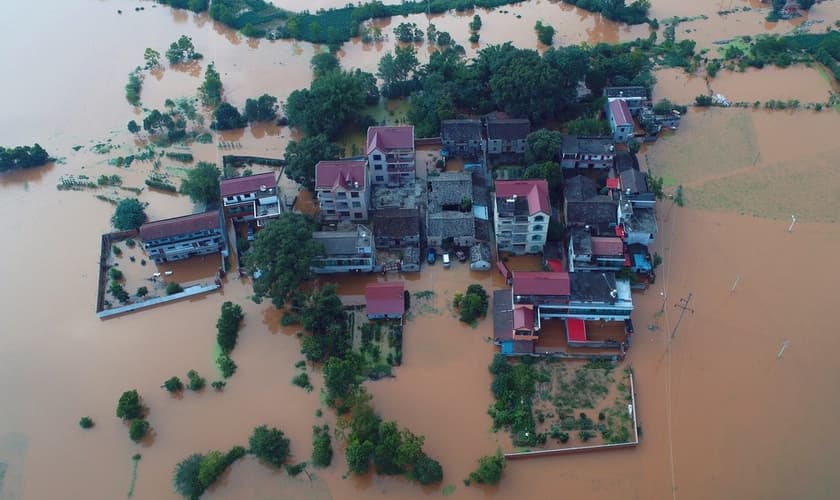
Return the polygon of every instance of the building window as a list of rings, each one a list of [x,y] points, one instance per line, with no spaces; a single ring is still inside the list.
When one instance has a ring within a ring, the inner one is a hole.
[[[340,214],[339,215],[343,217],[349,217],[350,215],[349,211],[342,211],[338,213]]]
[[[376,176],[375,178],[377,182],[384,182],[384,176]]]
[[[346,193],[344,192],[338,192],[337,194],[337,198],[340,199],[346,199]]]
[[[354,217],[356,219],[361,219],[363,218],[363,214],[359,212],[354,212],[353,218]]]
[[[543,230],[543,226],[541,225],[535,225],[532,230],[535,231],[541,231]]]
[[[538,246],[531,246],[530,252],[538,252],[542,249]]]
[[[373,160],[376,161],[380,161],[382,160],[382,156],[379,154],[374,154],[373,156]]]
[[[349,194],[351,194],[351,198],[359,198],[361,193],[354,191]]]
[[[544,217],[542,215],[538,215],[534,217],[534,221],[540,222],[544,220]]]
[[[531,238],[532,241],[541,241],[542,237],[541,235],[533,235]]]
[[[355,202],[352,202],[352,207],[355,208],[361,208],[361,203],[357,201],[353,201]]]
[[[383,166],[380,164],[375,164],[374,167],[375,170],[380,171],[382,170]]]

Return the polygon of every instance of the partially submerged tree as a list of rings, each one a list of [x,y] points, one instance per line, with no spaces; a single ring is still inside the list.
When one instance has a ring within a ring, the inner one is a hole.
[[[276,97],[266,94],[264,94],[255,99],[246,99],[244,117],[249,122],[262,122],[271,121],[275,119],[277,115],[278,106]]]
[[[284,170],[286,176],[311,190],[314,189],[315,173],[315,165],[322,160],[335,160],[343,153],[343,149],[329,141],[325,134],[305,137],[298,141],[289,141],[285,151],[285,159],[287,164]]]
[[[220,171],[214,164],[206,162],[199,162],[196,167],[187,172],[187,176],[182,182],[180,188],[180,192],[189,196],[193,202],[210,206],[216,206],[219,202],[220,192],[219,183]]]
[[[226,130],[233,130],[243,128],[248,124],[248,120],[243,116],[236,107],[226,102],[222,102],[213,112],[213,120],[210,126],[211,129],[223,131]]]
[[[497,450],[496,454],[481,457],[478,461],[478,468],[469,474],[469,480],[483,484],[495,485],[500,481],[505,464],[505,459],[500,450]]]
[[[140,396],[136,390],[130,390],[124,392],[119,399],[116,411],[116,416],[121,419],[128,420],[136,419],[142,417],[143,408],[140,401]]]
[[[249,440],[250,451],[260,459],[276,467],[281,467],[286,461],[289,455],[290,442],[281,430],[263,425],[255,428]]]
[[[146,216],[143,204],[135,198],[128,198],[122,200],[118,203],[114,214],[111,219],[113,226],[119,230],[129,230],[138,228],[146,221]]]
[[[222,102],[222,94],[223,88],[219,73],[215,69],[214,64],[210,63],[205,70],[205,78],[198,90],[199,97],[203,105],[212,108],[214,108]]]

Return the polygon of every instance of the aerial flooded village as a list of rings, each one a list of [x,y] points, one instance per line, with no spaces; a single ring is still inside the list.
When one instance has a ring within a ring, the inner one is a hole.
[[[129,7],[113,1],[85,5],[94,24],[119,27],[121,59],[90,62],[107,85],[92,90],[86,105],[103,107],[70,133],[59,105],[39,121],[57,127],[29,130],[15,103],[8,112],[22,124],[4,131],[22,146],[0,147],[0,202],[11,215],[2,228],[22,239],[3,251],[10,268],[8,317],[31,317],[31,324],[10,327],[0,374],[27,389],[3,389],[8,400],[20,401],[0,423],[0,496],[18,498],[358,498],[443,496],[549,498],[561,491],[574,498],[619,497],[774,497],[777,490],[740,483],[728,470],[741,470],[759,485],[760,470],[777,466],[744,450],[776,457],[767,440],[747,438],[763,425],[756,408],[770,415],[766,435],[781,437],[791,425],[806,429],[801,414],[761,395],[769,388],[793,398],[791,365],[830,382],[821,353],[836,352],[837,341],[795,330],[812,309],[803,309],[781,288],[815,286],[810,260],[822,262],[838,251],[831,150],[816,134],[837,129],[840,7],[829,1],[772,1],[721,7],[720,2],[660,0],[529,2],[326,2],[313,12],[285,1],[156,0]],[[26,261],[54,243],[49,234],[21,230],[36,225],[73,230],[60,257]],[[41,383],[28,385],[30,364],[79,388],[71,397]],[[733,465],[721,471],[695,442],[700,434]],[[73,16],[73,8],[28,6],[34,16]],[[801,489],[808,498],[824,498],[833,478],[814,472],[824,490]],[[33,279],[50,284],[33,296]],[[790,456],[812,453],[791,444]],[[114,85],[111,67],[124,67]]]

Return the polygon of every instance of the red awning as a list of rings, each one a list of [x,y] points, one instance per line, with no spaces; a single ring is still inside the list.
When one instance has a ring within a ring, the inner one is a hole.
[[[606,183],[606,187],[610,189],[618,189],[619,187],[619,179],[617,178],[608,178]]]
[[[619,225],[615,227],[615,232],[616,236],[617,236],[623,240],[625,237],[625,232],[622,226]]]
[[[564,271],[562,260],[556,259],[547,259],[547,264],[549,268],[552,272],[560,272]]]
[[[583,342],[587,341],[584,321],[579,319],[566,319],[567,339],[568,341]]]

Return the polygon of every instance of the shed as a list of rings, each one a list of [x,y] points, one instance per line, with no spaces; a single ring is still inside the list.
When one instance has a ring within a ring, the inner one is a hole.
[[[366,286],[365,296],[367,309],[367,315],[369,319],[377,319],[386,318],[401,319],[405,311],[404,288],[404,282],[372,283]]]
[[[476,271],[489,271],[492,266],[490,259],[491,258],[489,246],[483,243],[479,243],[470,247],[470,269]]]

